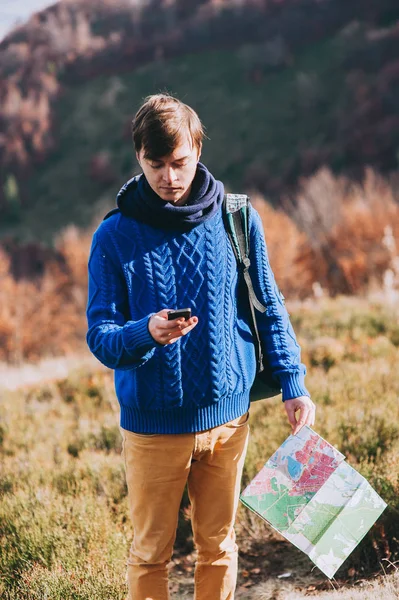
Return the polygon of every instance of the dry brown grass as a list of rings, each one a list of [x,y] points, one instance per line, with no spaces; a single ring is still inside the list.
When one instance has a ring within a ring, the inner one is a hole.
[[[72,370],[80,367],[85,369],[89,372],[94,369],[97,370],[106,370],[88,350],[81,354],[72,354],[67,356],[42,359],[35,363],[31,363],[27,362],[20,365],[12,365],[5,363],[0,363],[0,390],[16,390],[22,387],[31,386],[66,378]]]
[[[240,595],[241,599],[245,597],[252,600],[301,600],[304,598],[310,598],[314,600],[397,600],[399,597],[399,571],[377,578],[373,581],[360,580],[353,586],[344,588],[333,582],[331,591],[320,592],[314,591],[313,586],[300,590],[298,587],[283,580],[276,582],[275,580],[266,582],[254,587],[251,591],[251,595]]]
[[[0,596],[8,600],[43,600],[46,596],[52,600],[121,600],[124,596],[124,563],[131,535],[118,427],[118,408],[111,371],[94,372],[88,363],[58,381],[50,362],[44,378],[52,381],[11,391],[1,391],[0,420]],[[305,555],[277,535],[261,519],[240,505],[237,521],[240,561],[237,597],[241,600],[292,600],[307,597],[348,600],[373,597],[390,600],[398,578],[374,579],[373,574],[382,572],[382,564],[390,574],[388,559],[393,562],[398,559],[399,435],[398,395],[399,387],[397,328],[399,316],[396,307],[379,306],[362,299],[344,297],[302,303],[290,309],[309,369],[307,385],[318,408],[315,430],[344,452],[349,463],[362,473],[389,505],[377,524],[336,574],[336,585],[346,589],[338,598],[327,580]],[[251,406],[251,438],[245,467],[244,486],[290,432],[279,398]],[[192,561],[184,561],[182,549],[191,543],[186,526],[178,532],[178,552],[172,578],[175,598],[192,598]],[[341,351],[333,353],[322,341],[326,336],[340,344]],[[278,576],[291,572],[287,579]]]

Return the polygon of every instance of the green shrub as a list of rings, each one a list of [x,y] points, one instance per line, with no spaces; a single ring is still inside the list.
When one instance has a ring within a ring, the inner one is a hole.
[[[125,600],[127,593],[127,589],[121,573],[105,563],[92,567],[88,571],[86,566],[82,565],[72,570],[66,568],[61,564],[56,564],[49,570],[38,564],[34,564],[29,572],[24,572],[15,588],[7,596],[7,600]]]
[[[98,433],[95,434],[93,433],[88,436],[87,444],[88,446],[97,450],[104,450],[109,453],[109,452],[114,451],[120,453],[122,449],[122,440],[119,427],[117,425],[109,427],[103,425]]]
[[[373,461],[380,460],[386,452],[390,450],[395,441],[399,439],[399,429],[396,423],[389,423],[385,417],[369,415],[361,421],[354,424],[343,422],[338,426],[338,431],[341,438],[340,447],[341,451],[351,459],[359,463],[366,461]]]
[[[6,428],[5,426],[0,424],[0,450],[3,448],[6,435]]]
[[[14,482],[11,476],[10,475],[6,475],[6,476],[0,478],[0,497],[5,494],[12,493],[14,490]]]
[[[324,336],[313,341],[308,349],[308,355],[312,366],[322,366],[326,372],[333,366],[341,361],[345,353],[345,348],[343,344],[337,340],[328,336]]]

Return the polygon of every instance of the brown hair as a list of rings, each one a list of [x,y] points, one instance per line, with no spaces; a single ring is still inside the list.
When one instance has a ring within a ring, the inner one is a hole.
[[[197,113],[190,107],[174,97],[167,94],[155,94],[147,97],[132,121],[132,128],[133,140],[136,152],[144,149],[146,158],[155,159],[171,154],[186,133],[191,139],[193,146],[200,150],[204,136],[204,129]]]

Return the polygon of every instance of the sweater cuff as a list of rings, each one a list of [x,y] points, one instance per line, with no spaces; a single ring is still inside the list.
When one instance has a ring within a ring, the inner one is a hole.
[[[280,373],[279,378],[282,390],[282,400],[283,402],[287,400],[296,398],[300,396],[311,396],[309,392],[306,388],[304,382],[304,374],[297,372],[288,372],[286,373]]]
[[[151,335],[148,326],[149,319],[151,315],[147,315],[147,316],[137,321],[129,321],[123,326],[122,337],[124,347],[129,354],[136,356],[143,356],[149,351],[160,346]]]

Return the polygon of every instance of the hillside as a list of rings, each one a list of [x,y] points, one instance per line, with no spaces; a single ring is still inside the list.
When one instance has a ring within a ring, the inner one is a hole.
[[[399,8],[395,1],[289,0],[279,3],[257,1],[237,2],[161,2],[85,2],[65,0],[36,15],[27,25],[19,28],[0,43],[0,216],[0,239],[13,237],[21,241],[39,241],[51,244],[54,233],[70,222],[85,226],[112,201],[119,186],[135,170],[129,132],[130,120],[144,95],[166,88],[197,108],[212,140],[206,143],[203,160],[233,190],[257,190],[277,202],[281,194],[293,191],[300,177],[309,175],[323,165],[357,178],[366,163],[388,173],[396,168],[399,143],[399,26]]]

